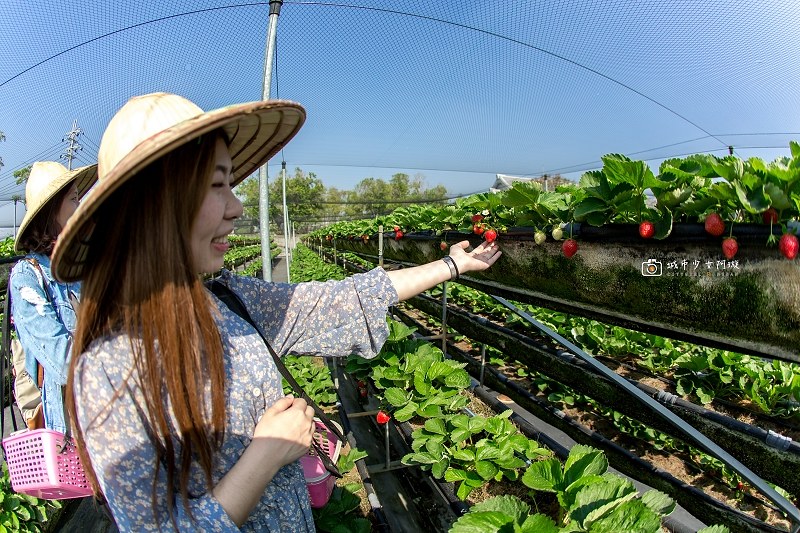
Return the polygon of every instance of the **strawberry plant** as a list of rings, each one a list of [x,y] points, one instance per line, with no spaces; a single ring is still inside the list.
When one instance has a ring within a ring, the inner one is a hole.
[[[563,467],[558,459],[553,458],[535,462],[529,466],[522,477],[522,483],[535,491],[555,492],[561,508],[556,522],[552,526],[567,527],[569,531],[659,531],[661,527],[661,518],[671,513],[675,507],[675,502],[665,494],[655,490],[648,491],[638,498],[636,489],[631,481],[607,472],[608,462],[602,451],[583,445],[574,445]]]
[[[303,389],[318,405],[335,405],[337,397],[329,368],[318,359],[298,356],[285,356],[283,360],[290,373],[299,383],[303,384]],[[284,394],[291,394],[293,389],[284,378],[282,379]]]
[[[418,465],[424,470],[430,470],[433,476],[457,484],[456,495],[463,500],[475,489],[492,480],[499,481],[505,478],[512,481],[518,480],[518,472],[528,461],[551,456],[551,452],[520,433],[508,419],[513,411],[509,410],[501,414],[488,418],[459,414],[426,420],[424,426],[412,432],[412,452],[403,457],[403,464]]]

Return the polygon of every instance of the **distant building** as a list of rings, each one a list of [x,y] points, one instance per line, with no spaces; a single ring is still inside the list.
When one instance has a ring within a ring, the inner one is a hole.
[[[534,182],[539,184],[544,191],[554,191],[557,186],[564,184],[573,184],[575,183],[558,175],[550,175],[544,174],[540,177],[530,178],[514,176],[502,174],[496,174],[496,179],[494,183],[490,188],[490,192],[496,192],[506,190],[511,188],[515,182]]]

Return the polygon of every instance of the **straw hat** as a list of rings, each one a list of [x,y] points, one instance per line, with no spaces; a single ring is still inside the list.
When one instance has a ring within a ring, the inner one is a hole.
[[[265,163],[297,133],[305,121],[305,110],[297,103],[279,100],[254,102],[234,105],[206,112],[187,99],[173,94],[155,93],[132,98],[112,118],[102,138],[98,158],[98,185],[70,219],[61,234],[53,254],[53,271],[56,278],[66,282],[83,278],[85,263],[90,247],[97,244],[91,241],[96,222],[94,215],[99,206],[116,190],[148,165],[186,143],[214,130],[224,129],[230,141],[229,148],[232,161],[232,185],[236,185]]]
[[[71,171],[61,164],[53,161],[45,161],[33,163],[27,182],[25,194],[26,213],[19,227],[15,241],[15,250],[22,251],[20,247],[21,241],[29,225],[45,205],[61,191],[75,180],[77,186],[79,198],[83,196],[97,180],[97,165],[82,167]]]

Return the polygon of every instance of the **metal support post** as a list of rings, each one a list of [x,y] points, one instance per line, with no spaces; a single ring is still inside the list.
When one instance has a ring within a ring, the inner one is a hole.
[[[383,261],[383,248],[384,244],[383,225],[379,225],[378,251],[378,266],[383,267],[384,262]]]
[[[447,297],[448,281],[443,282],[442,301],[442,351],[445,357],[447,356]]]
[[[479,378],[479,384],[482,388],[484,381],[484,377],[486,357],[486,345],[482,343],[481,348],[481,362]]]

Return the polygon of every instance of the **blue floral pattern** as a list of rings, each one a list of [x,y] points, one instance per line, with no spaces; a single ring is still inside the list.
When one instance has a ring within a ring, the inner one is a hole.
[[[162,468],[156,481],[157,517],[151,505],[156,456],[144,416],[144,403],[139,380],[133,371],[129,337],[114,335],[95,340],[77,364],[75,380],[79,422],[84,431],[91,461],[120,531],[171,529],[166,499],[166,477]],[[341,281],[282,284],[241,277],[224,270],[220,279],[238,294],[279,355],[294,354],[345,356],[352,353],[374,358],[388,335],[386,309],[397,302],[398,296],[386,273],[379,268]],[[227,402],[227,423],[224,441],[215,458],[212,480],[215,485],[233,466],[249,444],[256,424],[267,407],[282,397],[281,378],[265,345],[253,327],[209,294],[221,310],[218,322],[226,352]],[[239,530],[215,499],[207,492],[202,469],[194,462],[190,474],[190,518],[178,496],[172,505],[181,531],[264,531],[277,533],[314,531],[309,498],[299,461],[279,469],[245,524]]]

